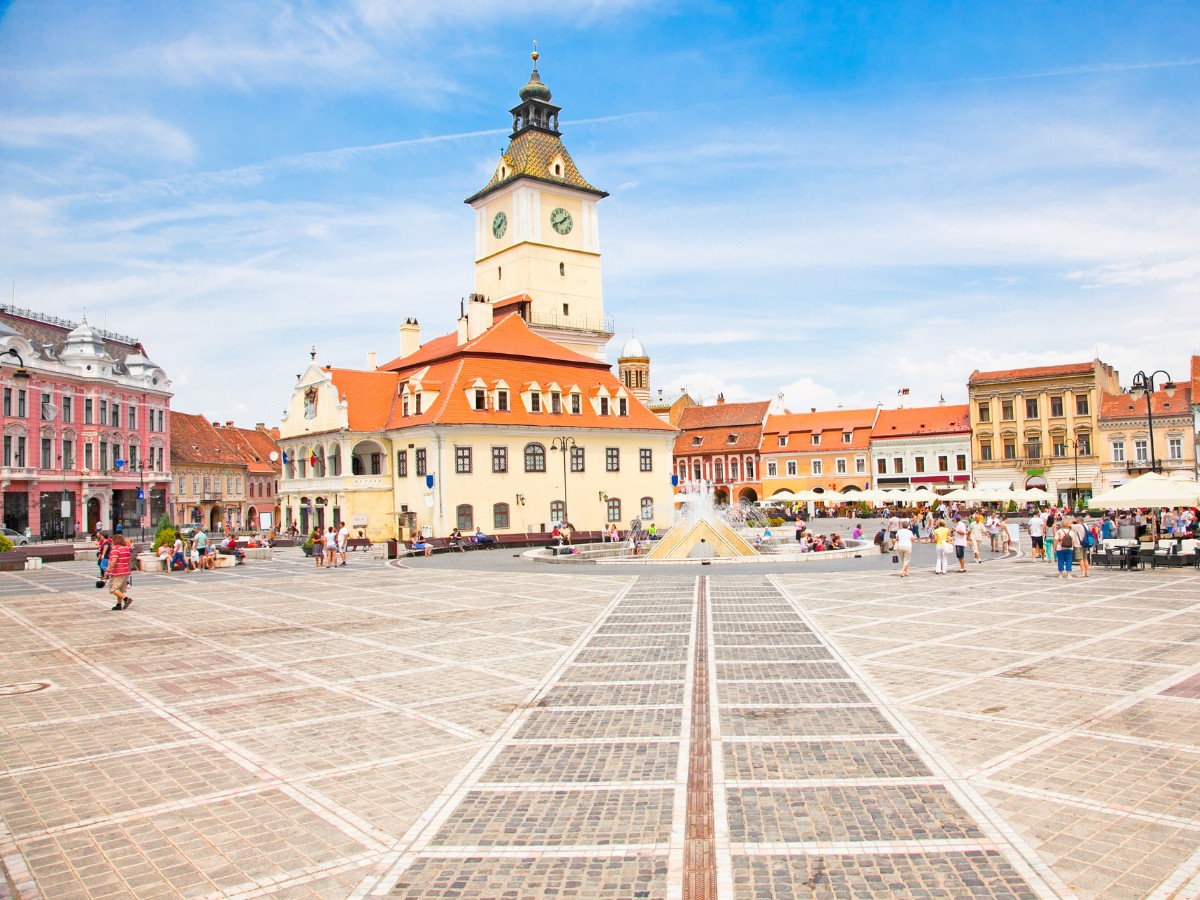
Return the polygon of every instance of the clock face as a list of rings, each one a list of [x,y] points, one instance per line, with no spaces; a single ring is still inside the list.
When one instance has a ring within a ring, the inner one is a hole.
[[[501,211],[494,216],[492,223],[492,228],[493,234],[496,239],[502,238],[506,231],[507,225],[507,217],[505,212]]]
[[[568,234],[573,229],[573,220],[569,212],[560,207],[553,210],[550,216],[550,221],[552,226],[556,232],[562,235]]]

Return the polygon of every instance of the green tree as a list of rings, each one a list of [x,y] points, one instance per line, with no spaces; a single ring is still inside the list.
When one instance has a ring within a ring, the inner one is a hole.
[[[0,533],[0,552],[8,552],[13,550],[13,545],[11,540],[6,536]]]

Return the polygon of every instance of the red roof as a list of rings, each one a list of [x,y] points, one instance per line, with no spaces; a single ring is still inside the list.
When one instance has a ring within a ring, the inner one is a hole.
[[[521,316],[511,315],[499,319],[482,335],[459,346],[456,333],[434,339],[409,356],[392,361],[383,367],[389,371],[365,372],[342,369],[330,370],[339,392],[348,399],[350,429],[376,431],[432,424],[629,429],[675,432],[674,427],[662,421],[628,393],[606,362],[577,353],[531,331]],[[521,396],[522,387],[536,382],[544,394],[556,383],[561,394],[562,412],[553,414],[549,396],[543,396],[542,412],[528,412]],[[501,379],[509,386],[508,409],[500,412],[491,402],[483,409],[474,408],[474,392],[480,382],[491,391]],[[431,404],[426,397],[421,413],[404,416],[400,393],[409,385],[419,385],[423,394],[437,393]],[[595,411],[591,399],[603,387],[612,399],[606,417]],[[570,394],[577,390],[581,397],[581,413],[570,413]],[[618,415],[620,397],[626,398],[627,416]]]
[[[227,425],[216,428],[222,437],[235,451],[240,453],[247,466],[249,472],[260,474],[270,474],[280,471],[279,457],[274,463],[270,459],[270,454],[274,452],[278,453],[276,442],[265,429],[247,429]]]
[[[1200,355],[1193,355],[1191,359],[1191,395],[1193,402],[1200,402]]]
[[[872,440],[929,435],[970,434],[969,405],[942,405],[930,407],[881,410],[872,431]]]
[[[730,453],[758,452],[762,438],[762,425],[770,406],[769,401],[743,403],[719,403],[709,406],[692,406],[684,408],[679,424],[681,432],[676,439],[673,452],[675,456]]]
[[[1103,394],[1099,414],[1099,420],[1125,420],[1132,419],[1143,421],[1147,418],[1147,403],[1145,394],[1122,393],[1114,395]],[[1189,386],[1180,386],[1176,389],[1174,397],[1168,397],[1165,391],[1157,391],[1152,394],[1152,415],[1160,417],[1191,415],[1191,400],[1193,395]]]
[[[171,462],[247,467],[242,454],[222,436],[222,431],[202,416],[172,411],[168,419],[171,442]]]
[[[1097,360],[1087,362],[1050,366],[1033,367],[985,372],[975,371],[969,377],[968,384],[974,384],[979,382],[1017,380],[1033,378],[1090,374],[1095,371],[1095,367],[1105,365]]]
[[[743,403],[719,403],[715,405],[687,407],[683,412],[679,426],[681,430],[721,427],[746,426],[751,425],[762,427],[770,405],[769,401]]]
[[[762,446],[762,452],[801,452],[824,453],[840,449],[864,449],[869,446],[870,430],[876,419],[877,409],[837,410],[796,414],[790,413],[767,417]],[[836,441],[831,437],[818,445],[812,444],[811,437],[813,433],[839,435]],[[788,446],[779,446],[780,435],[789,436]],[[847,431],[851,433],[851,440],[845,443],[839,436]]]

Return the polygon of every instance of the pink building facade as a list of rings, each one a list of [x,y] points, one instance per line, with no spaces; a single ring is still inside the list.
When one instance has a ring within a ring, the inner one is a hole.
[[[0,467],[4,525],[46,540],[60,540],[121,524],[128,534],[140,528],[151,529],[170,504],[170,383],[164,371],[149,359],[136,339],[34,312],[0,304],[0,433],[3,439]]]

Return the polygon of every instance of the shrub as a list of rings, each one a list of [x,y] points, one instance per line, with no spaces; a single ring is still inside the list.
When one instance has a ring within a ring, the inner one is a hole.
[[[13,550],[13,545],[11,540],[6,536],[0,533],[0,552],[8,552]]]

